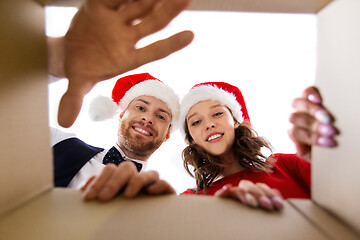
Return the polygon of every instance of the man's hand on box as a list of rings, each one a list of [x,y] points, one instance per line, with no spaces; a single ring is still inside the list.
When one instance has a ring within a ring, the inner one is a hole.
[[[82,187],[84,200],[93,200],[97,199],[101,201],[108,201],[115,197],[118,193],[122,192],[122,195],[128,198],[132,198],[137,196],[142,193],[153,195],[175,193],[175,190],[166,182],[160,179],[158,173],[154,171],[150,171],[138,173],[135,165],[131,162],[123,162],[118,166],[111,164],[106,165],[102,172],[98,176],[90,178],[84,186]]]

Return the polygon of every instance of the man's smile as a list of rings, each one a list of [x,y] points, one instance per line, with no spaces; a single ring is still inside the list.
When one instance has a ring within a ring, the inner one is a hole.
[[[133,129],[137,132],[143,135],[148,136],[153,136],[153,135],[149,130],[144,127],[138,126],[132,126]]]

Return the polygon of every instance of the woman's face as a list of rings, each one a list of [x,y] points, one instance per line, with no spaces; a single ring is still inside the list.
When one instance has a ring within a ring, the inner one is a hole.
[[[230,150],[234,142],[235,136],[235,129],[238,125],[228,108],[217,101],[208,100],[206,101],[202,101],[191,107],[186,117],[187,125],[190,135],[195,143],[204,149],[204,150],[213,155],[218,156],[226,155]]]

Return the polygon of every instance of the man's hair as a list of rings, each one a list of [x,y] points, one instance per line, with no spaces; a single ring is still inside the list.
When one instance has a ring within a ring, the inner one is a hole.
[[[215,156],[205,151],[199,146],[193,143],[193,139],[190,135],[186,121],[185,124],[185,139],[189,145],[183,150],[182,155],[184,162],[184,166],[186,170],[196,181],[196,194],[202,189],[205,194],[207,188],[222,172],[224,168],[221,159],[217,156]],[[270,143],[265,139],[258,136],[254,129],[250,128],[246,123],[242,123],[235,130],[235,140],[231,149],[237,158],[241,166],[247,169],[262,171],[270,173],[272,170],[274,159],[265,157],[261,151],[264,146],[271,151]],[[191,165],[193,167],[194,175],[190,169]]]

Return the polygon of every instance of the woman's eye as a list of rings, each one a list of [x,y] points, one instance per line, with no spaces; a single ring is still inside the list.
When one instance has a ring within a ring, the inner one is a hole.
[[[220,116],[224,113],[222,112],[218,112],[213,115],[215,117]]]
[[[200,123],[199,119],[198,121],[193,122],[191,125],[194,126]]]

